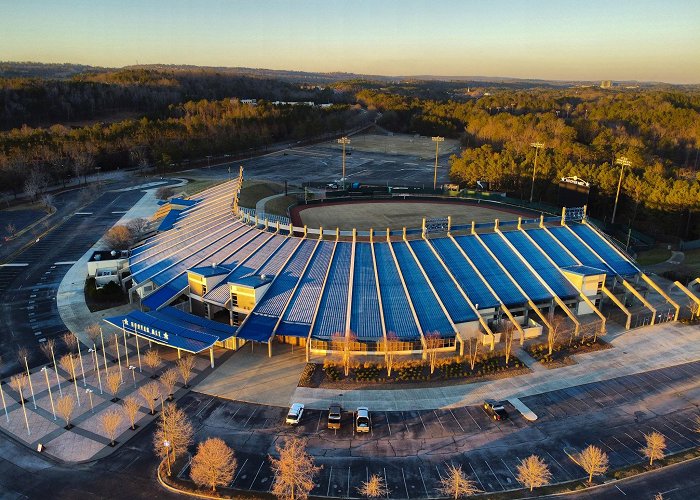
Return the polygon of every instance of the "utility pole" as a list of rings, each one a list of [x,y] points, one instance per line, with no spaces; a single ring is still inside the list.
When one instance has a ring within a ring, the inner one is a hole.
[[[533,201],[534,195],[534,188],[536,172],[538,153],[539,149],[543,148],[544,144],[540,142],[534,142],[529,144],[536,149],[535,157],[534,161],[533,170],[531,190],[530,197],[530,203],[534,202]]]
[[[346,145],[351,143],[349,137],[344,136],[337,140],[338,144],[342,144],[342,178],[341,180],[343,184],[343,189],[345,189],[346,173]]]
[[[616,194],[614,207],[612,216],[611,220],[611,224],[615,224],[615,220],[618,203],[624,171],[625,166],[630,167],[632,162],[626,157],[623,156],[616,159],[615,163],[621,166],[620,175]]]
[[[435,137],[432,137],[432,141],[436,143],[435,159],[434,176],[434,182],[433,189],[436,190],[437,174],[438,160],[439,144],[445,140],[444,137],[437,136],[433,136]]]

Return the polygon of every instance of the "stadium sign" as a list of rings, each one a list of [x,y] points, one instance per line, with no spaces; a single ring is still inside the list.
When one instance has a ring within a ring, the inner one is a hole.
[[[167,341],[169,340],[169,333],[146,325],[141,324],[132,320],[128,320],[128,326],[132,328],[136,334],[141,333],[149,336]]]
[[[438,217],[436,218],[430,218],[426,219],[425,226],[425,231],[427,234],[434,233],[444,233],[448,231],[449,226],[448,217]]]

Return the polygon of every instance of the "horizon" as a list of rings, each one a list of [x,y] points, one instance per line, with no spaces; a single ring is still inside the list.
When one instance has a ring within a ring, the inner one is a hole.
[[[689,1],[625,0],[610,5],[601,0],[578,4],[571,1],[541,0],[536,7],[517,0],[498,0],[485,7],[474,2],[442,1],[438,3],[390,0],[375,4],[368,0],[327,3],[311,0],[301,4],[277,0],[260,5],[249,0],[230,3],[220,0],[207,0],[194,4],[182,1],[153,0],[145,4],[130,0],[115,6],[106,1],[85,2],[76,0],[60,5],[39,0],[29,0],[18,5],[2,0],[4,15],[0,22],[5,41],[0,48],[0,61],[80,64],[112,68],[139,65],[189,65],[203,67],[247,68],[316,73],[348,73],[389,77],[492,78],[556,81],[597,81],[601,80],[693,84],[700,83],[700,34],[695,25],[700,16],[700,4]]]

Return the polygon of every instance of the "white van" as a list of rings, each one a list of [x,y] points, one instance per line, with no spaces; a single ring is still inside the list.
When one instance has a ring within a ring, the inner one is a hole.
[[[361,433],[365,433],[370,432],[371,421],[370,418],[369,411],[367,407],[358,407],[356,412],[355,421],[355,428],[356,432]]]

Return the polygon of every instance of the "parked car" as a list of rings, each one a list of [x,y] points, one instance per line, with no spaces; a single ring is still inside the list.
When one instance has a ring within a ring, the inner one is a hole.
[[[490,400],[486,400],[483,405],[484,410],[489,416],[495,420],[503,420],[508,418],[508,414],[503,405],[500,403]]]
[[[355,421],[355,428],[356,432],[361,433],[371,432],[370,431],[371,422],[368,407],[358,407],[356,412]]]
[[[295,425],[299,423],[302,417],[304,409],[304,405],[300,403],[294,403],[290,408],[285,421],[286,423],[291,425]]]
[[[336,430],[341,428],[341,417],[342,409],[339,404],[333,404],[329,406],[328,419],[328,428]]]

